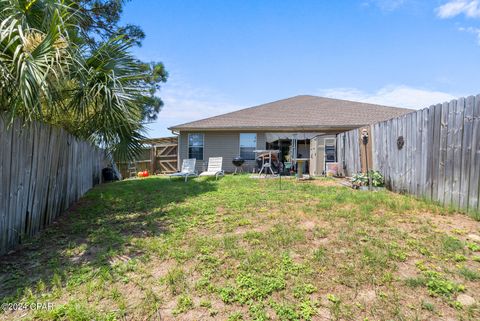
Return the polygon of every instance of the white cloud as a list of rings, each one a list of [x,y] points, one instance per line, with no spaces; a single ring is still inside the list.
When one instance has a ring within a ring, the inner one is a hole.
[[[204,88],[194,88],[188,85],[177,82],[169,81],[162,89],[159,94],[164,102],[164,106],[158,116],[158,120],[148,125],[150,129],[147,136],[154,137],[172,136],[172,133],[166,128],[176,125],[205,118],[229,112],[240,108],[241,107],[230,102],[222,95],[215,91]]]
[[[400,86],[386,86],[375,92],[368,92],[354,88],[340,88],[324,89],[320,90],[319,95],[327,97],[372,103],[378,104],[416,109],[424,108],[434,104],[452,100],[456,97],[451,94],[443,92],[415,88],[402,85]]]
[[[216,91],[204,88],[195,88],[187,84],[171,81],[164,86],[160,92],[160,95],[166,104],[158,116],[158,120],[147,126],[151,129],[146,136],[153,137],[161,137],[170,136],[173,134],[166,128],[176,125],[209,117],[229,112],[243,108],[249,107],[232,102],[220,93]],[[386,86],[374,92],[369,92],[354,88],[337,88],[323,89],[311,94],[327,97],[387,105],[417,109],[423,108],[438,103],[455,99],[454,95],[444,92],[421,89],[405,86]]]
[[[451,18],[463,14],[468,17],[473,18],[480,18],[480,0],[452,0],[440,6],[436,10],[437,16],[444,19],[447,18]]]
[[[461,27],[457,29],[463,32],[467,32],[475,35],[477,39],[477,42],[480,46],[480,28],[468,27]]]

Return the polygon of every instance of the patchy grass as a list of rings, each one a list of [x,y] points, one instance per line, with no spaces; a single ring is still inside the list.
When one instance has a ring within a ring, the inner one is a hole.
[[[479,305],[464,307],[455,300],[460,293],[480,299],[480,273],[479,244],[466,240],[466,234],[480,234],[480,223],[466,216],[411,197],[385,192],[355,191],[339,185],[332,179],[299,182],[289,179],[282,180],[281,190],[278,180],[253,180],[244,174],[215,180],[195,179],[186,183],[159,177],[119,182],[96,187],[56,223],[13,254],[2,258],[0,264],[0,299],[2,303],[53,303],[53,310],[0,311],[0,319],[85,320],[136,320],[140,319],[225,320],[377,320],[480,319]]]

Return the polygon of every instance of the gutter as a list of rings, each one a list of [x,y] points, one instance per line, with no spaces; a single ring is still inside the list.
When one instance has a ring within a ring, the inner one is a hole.
[[[253,131],[258,131],[262,132],[267,131],[279,132],[300,131],[347,131],[365,126],[363,123],[358,125],[344,126],[315,127],[306,127],[302,126],[286,127],[223,127],[225,128],[220,127],[212,128],[213,127],[197,128],[190,127],[180,128],[169,128],[174,134],[178,135],[179,132],[189,132],[196,131],[200,132],[213,131]]]

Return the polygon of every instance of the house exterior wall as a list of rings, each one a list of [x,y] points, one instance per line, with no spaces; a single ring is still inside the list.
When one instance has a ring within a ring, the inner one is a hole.
[[[320,135],[310,140],[310,154],[309,171],[311,175],[315,176],[319,176],[323,174],[325,167],[325,143],[326,139],[330,145],[332,141],[335,142],[336,136],[335,134],[328,134],[326,135]]]
[[[179,137],[179,170],[184,159],[188,158],[188,133],[200,133],[204,135],[204,150],[203,161],[197,159],[196,166],[196,170],[199,172],[206,170],[209,157],[223,157],[223,169],[227,172],[234,172],[235,168],[232,163],[233,158],[239,156],[240,152],[240,133],[250,133],[246,131],[244,132],[217,131],[207,132],[196,131],[194,132],[180,132]],[[265,132],[256,132],[257,136],[257,149],[265,149]],[[255,166],[255,160],[247,160],[244,165],[244,170],[250,173]]]
[[[199,173],[206,170],[209,157],[223,157],[223,169],[227,172],[234,172],[235,168],[232,163],[234,157],[239,156],[240,152],[239,139],[240,141],[240,133],[250,133],[247,131],[209,131],[205,132],[200,131],[190,132],[180,132],[178,142],[178,152],[179,158],[178,165],[180,170],[183,159],[188,158],[188,133],[200,133],[204,135],[204,151],[203,160],[197,160],[196,165],[196,169]],[[310,171],[316,175],[321,175],[325,166],[324,157],[324,139],[334,139],[337,133],[330,132],[329,134],[319,133],[319,136],[311,140],[311,142],[316,141],[317,147],[315,151],[315,156],[310,154],[312,153],[311,145],[309,150],[305,153],[306,157],[310,157]],[[257,135],[257,149],[266,149],[266,132],[255,132]],[[244,165],[244,171],[251,173],[256,164],[254,160],[247,160]]]

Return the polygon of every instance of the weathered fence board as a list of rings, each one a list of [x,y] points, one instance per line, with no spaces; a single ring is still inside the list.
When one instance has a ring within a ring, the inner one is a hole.
[[[439,104],[432,106],[433,110],[433,124],[432,128],[433,132],[432,158],[432,178],[431,187],[432,199],[435,199],[438,195],[439,176],[440,158],[440,142],[441,138],[440,134],[441,128],[441,110],[442,104]]]
[[[19,120],[15,120],[11,126],[7,126],[6,121],[0,117],[0,255],[4,254],[28,237],[33,235],[46,226],[52,223],[54,219],[76,201],[89,189],[100,182],[101,170],[106,164],[104,151],[86,142],[81,141],[61,129],[36,122],[24,124]]]
[[[463,129],[461,154],[461,175],[462,179],[460,183],[460,208],[467,208],[468,206],[470,174],[470,170],[471,166],[470,162],[470,158],[472,146],[472,129],[474,96],[468,96],[466,102],[464,112]]]
[[[479,200],[480,170],[480,95],[477,95],[474,104],[473,116],[472,133],[472,140],[471,163],[470,185],[469,192],[469,201],[468,208],[480,208],[479,204]]]
[[[386,186],[393,191],[408,193],[436,201],[443,204],[471,211],[480,212],[480,95],[462,98],[441,104],[437,104],[415,112],[379,123],[370,126],[370,135],[372,142],[373,168],[381,172],[385,178]],[[338,161],[345,165],[344,175],[350,176],[362,170],[359,136],[361,129],[355,129],[338,135],[337,143],[340,147],[337,156]],[[401,149],[397,144],[399,137],[403,137],[405,143]]]
[[[440,203],[444,204],[445,190],[445,182],[446,180],[445,173],[447,154],[447,133],[448,109],[449,103],[443,103],[441,107],[440,126],[440,133],[439,131],[440,139],[439,153],[438,176],[438,186],[436,198]]]

